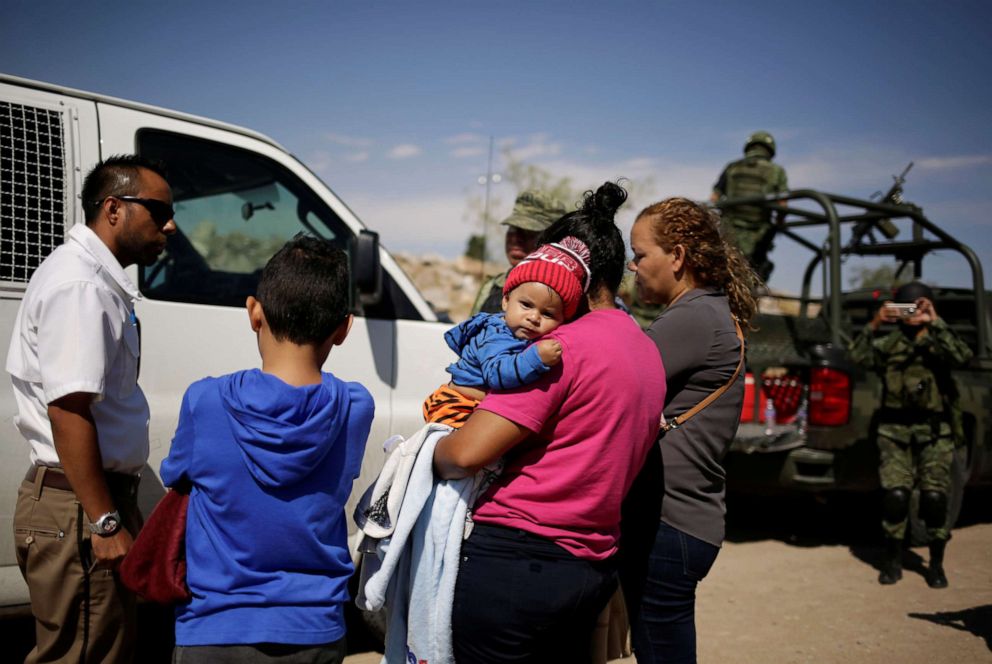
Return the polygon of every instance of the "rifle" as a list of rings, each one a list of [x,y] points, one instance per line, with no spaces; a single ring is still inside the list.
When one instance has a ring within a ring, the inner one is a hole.
[[[898,205],[903,203],[902,196],[902,186],[906,180],[906,176],[915,163],[911,161],[900,175],[892,177],[894,181],[891,187],[880,200],[881,203]],[[879,196],[881,192],[876,192],[871,196],[871,200],[875,200],[876,196]]]
[[[871,244],[876,244],[876,240],[872,232],[876,228],[889,240],[894,239],[898,234],[898,229],[888,218],[862,220],[856,224],[852,233],[852,237],[844,251],[855,249],[867,237]],[[878,199],[880,203],[894,205],[903,205],[902,193],[907,174],[915,164],[911,161],[899,176],[893,176],[894,183],[883,196],[881,191],[877,191],[869,198],[873,200]]]

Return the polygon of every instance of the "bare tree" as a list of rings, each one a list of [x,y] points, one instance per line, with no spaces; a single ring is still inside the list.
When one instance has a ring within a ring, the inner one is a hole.
[[[854,273],[849,278],[849,285],[854,288],[894,288],[910,281],[903,276],[904,272],[898,269],[895,265],[887,263],[876,267],[860,266],[854,269]]]
[[[636,207],[640,199],[654,189],[654,182],[649,178],[636,181],[623,178],[623,174],[606,174],[597,182],[576,184],[571,177],[557,175],[541,165],[526,162],[516,157],[512,150],[507,148],[501,154],[502,165],[500,169],[504,182],[512,186],[497,188],[490,195],[489,223],[484,223],[485,210],[484,197],[481,192],[473,191],[468,194],[463,219],[478,224],[479,233],[474,233],[466,245],[466,251],[479,252],[480,239],[473,239],[481,234],[485,225],[486,255],[489,260],[502,260],[502,240],[505,230],[497,223],[509,214],[517,194],[528,189],[538,189],[555,197],[563,202],[568,210],[576,209],[581,202],[584,192],[593,190],[607,180],[616,179],[628,192],[627,206]]]

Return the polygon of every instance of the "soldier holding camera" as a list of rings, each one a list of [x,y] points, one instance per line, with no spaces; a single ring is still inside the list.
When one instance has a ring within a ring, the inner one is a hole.
[[[930,561],[926,575],[927,584],[934,589],[948,586],[942,563],[951,524],[947,523],[947,504],[954,450],[964,440],[957,389],[950,372],[968,361],[973,353],[936,313],[931,289],[922,283],[913,282],[902,286],[895,292],[895,302],[885,302],[851,345],[850,352],[854,361],[879,373],[883,382],[883,398],[878,416],[877,439],[880,455],[880,482],[884,491],[882,523],[888,545],[878,582],[886,585],[896,583],[902,576],[902,548],[913,488],[918,487],[920,494],[919,515],[926,525],[929,538]],[[899,328],[877,338],[876,333],[883,323],[895,323]]]

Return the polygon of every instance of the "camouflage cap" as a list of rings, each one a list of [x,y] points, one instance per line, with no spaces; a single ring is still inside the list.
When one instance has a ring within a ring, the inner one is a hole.
[[[557,199],[538,190],[527,190],[518,195],[511,213],[501,224],[532,231],[543,231],[567,213],[564,203]]]

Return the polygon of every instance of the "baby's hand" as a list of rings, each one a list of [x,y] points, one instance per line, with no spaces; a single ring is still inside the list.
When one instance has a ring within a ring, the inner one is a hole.
[[[542,362],[547,366],[553,366],[561,362],[562,347],[559,341],[552,339],[545,339],[536,343],[537,351]]]

